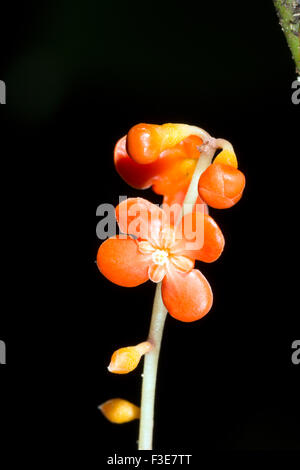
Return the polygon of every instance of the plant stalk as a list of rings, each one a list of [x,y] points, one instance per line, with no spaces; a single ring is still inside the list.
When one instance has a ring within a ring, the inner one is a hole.
[[[150,352],[145,355],[143,375],[140,423],[138,447],[139,450],[152,450],[153,431],[154,421],[154,408],[157,371],[159,355],[164,326],[167,314],[167,311],[163,303],[161,293],[161,283],[158,283],[156,288],[153,306],[152,315],[148,340],[153,346]]]
[[[273,0],[278,15],[279,21],[291,52],[293,58],[296,66],[296,72],[299,77],[300,75],[300,32],[299,28],[300,20],[300,6],[299,1],[295,0]]]
[[[155,391],[156,387],[157,371],[160,349],[164,326],[167,314],[167,311],[164,305],[161,294],[161,282],[157,284],[155,294],[148,340],[153,346],[150,352],[145,355],[144,364],[142,387],[141,409],[138,448],[140,450],[152,450],[154,419]],[[213,157],[216,149],[215,147],[208,147],[207,151],[202,153],[199,158],[189,187],[183,205],[182,214],[177,223],[179,223],[182,216],[192,211],[193,206],[196,202],[198,195],[198,182],[201,175],[211,163]]]

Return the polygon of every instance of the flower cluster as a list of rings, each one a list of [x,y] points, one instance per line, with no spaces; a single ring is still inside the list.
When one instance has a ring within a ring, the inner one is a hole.
[[[211,263],[219,258],[223,250],[225,242],[221,229],[208,213],[208,207],[223,209],[231,207],[240,200],[245,186],[245,178],[242,172],[237,169],[237,158],[230,143],[222,139],[215,139],[202,129],[184,124],[166,124],[162,125],[138,124],[116,143],[114,154],[114,161],[117,172],[131,186],[138,189],[152,188],[155,193],[163,196],[163,206],[159,207],[142,198],[131,198],[120,203],[116,209],[116,218],[122,234],[108,239],[100,246],[97,257],[97,264],[101,273],[112,282],[120,286],[135,287],[149,280],[155,283],[161,283],[162,300],[169,314],[176,319],[185,322],[192,322],[201,318],[210,311],[213,301],[213,294],[208,281],[195,266],[196,261]],[[121,348],[113,354],[109,368],[111,372],[122,374],[132,371],[138,364],[142,355],[151,351],[151,343],[147,341],[136,346]],[[192,207],[185,209],[185,203],[192,200]],[[215,156],[217,149],[222,150]]]

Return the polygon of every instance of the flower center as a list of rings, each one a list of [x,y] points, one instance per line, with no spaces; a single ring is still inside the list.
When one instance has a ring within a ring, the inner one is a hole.
[[[156,249],[152,255],[152,259],[155,264],[160,265],[164,265],[168,260],[168,252],[165,250]]]

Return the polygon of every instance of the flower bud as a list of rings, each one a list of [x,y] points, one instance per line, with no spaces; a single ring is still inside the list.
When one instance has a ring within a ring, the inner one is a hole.
[[[128,153],[135,162],[142,164],[148,164],[157,160],[161,152],[174,146],[193,133],[193,129],[191,126],[184,124],[175,124],[169,123],[161,125],[157,125],[141,123],[136,125],[129,130],[127,137],[127,149]]]
[[[108,367],[108,370],[113,373],[120,374],[125,374],[130,372],[134,370],[138,365],[142,356],[143,355],[151,350],[152,346],[148,341],[140,343],[136,346],[132,346],[121,348],[115,351],[111,357],[111,361]]]
[[[98,407],[102,413],[109,421],[113,423],[120,424],[132,421],[132,420],[139,419],[140,415],[140,408],[128,401],[120,398],[115,398],[107,401]]]
[[[203,172],[199,180],[198,188],[201,198],[210,206],[214,208],[221,209],[230,208],[240,200],[245,186],[245,177],[242,172],[232,166],[218,163],[213,163]]]

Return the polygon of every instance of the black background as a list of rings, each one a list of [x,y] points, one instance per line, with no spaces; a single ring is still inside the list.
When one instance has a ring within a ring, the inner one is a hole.
[[[295,78],[294,67],[271,2],[168,2],[113,2],[63,0],[59,2],[27,2],[25,7],[12,3],[4,8],[0,78],[7,84],[7,104],[0,108],[2,151],[2,214],[9,216],[2,233],[13,244],[10,251],[3,243],[3,255],[8,255],[6,307],[2,309],[0,338],[7,342],[7,367],[1,367],[1,404],[7,420],[7,436],[26,437],[28,418],[43,441],[54,421],[53,443],[74,437],[73,455],[82,449],[88,460],[96,462],[115,452],[133,453],[136,447],[137,422],[119,426],[108,423],[96,408],[107,399],[119,396],[139,403],[142,366],[128,376],[113,376],[105,370],[114,349],[144,340],[148,330],[154,287],[150,282],[133,290],[114,286],[101,276],[94,262],[100,241],[96,237],[96,207],[103,202],[117,204],[119,195],[149,197],[154,203],[161,200],[149,190],[141,192],[126,186],[114,170],[112,155],[115,142],[135,123],[185,122],[201,126],[214,136],[231,140],[248,183],[241,203],[227,211],[210,210],[226,237],[226,248],[220,260],[210,265],[198,265],[212,285],[215,299],[212,311],[202,321],[184,325],[168,316],[160,359],[157,393],[155,449],[181,451],[199,455],[204,451],[239,450],[283,450],[300,448],[299,368],[291,363],[291,343],[299,337],[298,276],[298,181],[296,163],[299,152],[299,107],[291,103],[291,83]]]

